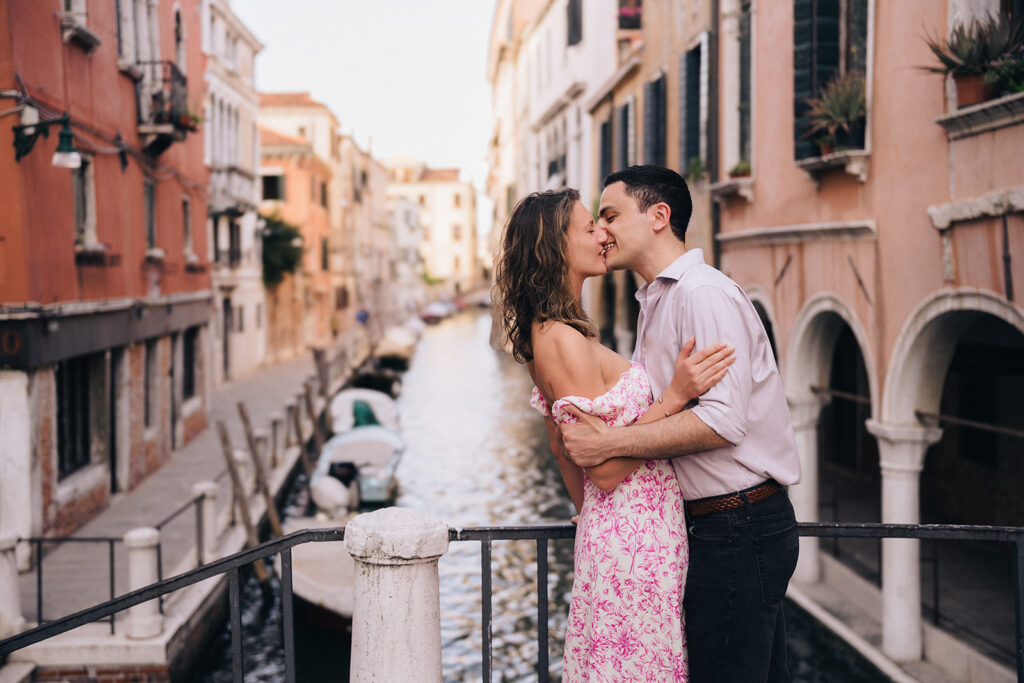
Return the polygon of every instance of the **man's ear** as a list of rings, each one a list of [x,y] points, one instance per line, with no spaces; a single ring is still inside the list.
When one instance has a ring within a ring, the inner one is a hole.
[[[670,225],[671,210],[667,203],[663,202],[658,202],[650,207],[649,211],[653,221],[652,229],[659,234],[662,230]]]

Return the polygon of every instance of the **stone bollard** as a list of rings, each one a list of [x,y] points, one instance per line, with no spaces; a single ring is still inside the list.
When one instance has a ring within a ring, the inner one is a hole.
[[[0,539],[0,639],[10,637],[24,630],[26,623],[22,615],[20,605],[20,597],[17,560],[16,556],[17,538],[13,537]]]
[[[265,428],[257,428],[253,430],[253,434],[257,447],[258,456],[265,472],[270,469],[270,431]]]
[[[290,400],[285,403],[284,444],[286,448],[297,444],[297,439],[294,433],[294,413],[297,405],[294,400]]]
[[[247,497],[253,493],[255,489],[255,469],[247,450],[243,449],[235,449],[233,452],[233,459],[242,487],[242,493]]]
[[[217,500],[220,487],[216,483],[209,481],[201,481],[194,484],[192,488],[193,497],[203,496],[200,506],[203,531],[203,562],[208,563],[218,558],[220,530],[217,523]]]
[[[370,681],[401,681],[440,682],[442,678],[440,624],[438,560],[448,549],[449,536],[447,525],[434,517],[408,508],[390,507],[357,516],[346,525],[344,546],[356,561],[355,576],[350,679],[354,683]]]
[[[124,542],[128,552],[128,570],[129,592],[155,583],[158,579],[158,564],[157,547],[161,534],[156,528],[142,527],[127,532],[124,537]],[[129,608],[127,637],[134,639],[144,639],[154,637],[160,634],[163,628],[163,618],[159,610],[159,598]]]
[[[286,438],[287,430],[285,421],[285,417],[281,412],[276,412],[271,415],[270,438],[270,450],[269,455],[271,468],[276,468],[284,452],[286,445]]]

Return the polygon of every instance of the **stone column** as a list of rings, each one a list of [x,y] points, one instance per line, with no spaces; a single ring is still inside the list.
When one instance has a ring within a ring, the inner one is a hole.
[[[128,564],[129,592],[155,583],[158,579],[158,567],[157,546],[161,535],[157,529],[149,527],[140,527],[127,532],[124,537],[124,542],[128,552]],[[159,611],[159,599],[154,599],[129,608],[127,636],[133,639],[142,639],[154,637],[160,634],[163,628],[163,617]]]
[[[819,522],[818,478],[818,439],[817,426],[820,410],[828,401],[810,393],[799,397],[787,397],[788,401],[801,468],[801,480],[799,484],[789,487],[788,492],[794,507],[796,518],[799,522]],[[819,551],[819,537],[801,537],[798,565],[793,577],[796,582],[813,583],[820,580],[821,570]]]
[[[922,657],[922,638],[920,563],[919,541],[911,539],[882,539],[882,648],[884,653],[895,660],[916,660]],[[941,438],[943,430],[915,425],[897,425],[868,420],[867,430],[877,438],[882,479],[882,522],[888,524],[917,524],[920,520],[919,487],[926,449]]]
[[[26,624],[21,612],[17,561],[16,556],[17,538],[12,536],[0,539],[0,639],[10,637],[24,630]]]
[[[28,387],[28,376],[25,372],[0,370],[0,436],[0,473],[0,536],[27,537],[33,536],[32,520],[33,512],[31,461],[31,434],[32,426]],[[20,569],[28,570],[31,560],[31,549],[28,543],[21,545],[16,552]]]
[[[356,562],[350,680],[354,683],[369,681],[418,681],[422,683],[440,682],[442,678],[438,565],[438,558],[448,550],[448,529],[445,523],[429,515],[406,508],[390,507],[357,516],[345,528],[345,546]]]
[[[192,486],[192,497],[204,496],[200,504],[203,530],[203,559],[206,564],[218,558],[220,530],[217,523],[217,500],[219,493],[219,485],[211,481],[199,481]]]

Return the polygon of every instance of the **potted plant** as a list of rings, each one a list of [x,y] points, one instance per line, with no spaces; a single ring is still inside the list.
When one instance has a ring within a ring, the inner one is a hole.
[[[729,178],[749,177],[752,171],[750,162],[746,160],[741,160],[728,171]]]
[[[826,85],[820,97],[807,99],[810,124],[807,135],[823,133],[831,140],[836,148],[862,149],[864,145],[864,127],[866,116],[866,101],[865,78],[861,72],[851,71],[835,77]]]
[[[1016,48],[1005,53],[999,57],[989,62],[987,70],[982,79],[993,88],[997,95],[1024,92],[1024,40]]]
[[[685,172],[685,177],[691,181],[696,181],[702,178],[704,171],[700,157],[693,157],[689,159]]]
[[[996,93],[992,77],[986,78],[993,62],[1008,54],[1012,55],[1024,41],[1024,25],[1013,22],[1009,16],[997,12],[985,19],[954,26],[946,38],[932,36],[925,39],[929,48],[941,65],[923,67],[926,71],[952,75],[956,86],[958,108],[977,104],[993,97]]]
[[[815,139],[815,143],[818,147],[821,156],[826,156],[832,153],[835,147],[835,140],[833,136],[828,134],[824,134]]]

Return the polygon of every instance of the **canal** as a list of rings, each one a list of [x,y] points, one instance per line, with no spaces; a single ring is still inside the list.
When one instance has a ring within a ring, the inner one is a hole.
[[[490,317],[486,311],[467,311],[425,330],[403,384],[399,405],[408,448],[397,472],[401,487],[397,504],[431,512],[453,527],[561,523],[569,519],[573,510],[549,450],[543,421],[528,404],[531,384],[525,368],[489,346]],[[495,541],[493,548],[493,632],[495,681],[536,681],[536,544],[531,541]],[[454,543],[439,562],[444,681],[479,681],[481,677],[480,558],[478,542]],[[802,683],[887,681],[837,639],[796,608],[787,604],[793,679]],[[252,581],[245,595],[246,681],[283,681],[279,592],[275,589],[265,599]],[[302,623],[296,623],[298,680],[308,682],[347,680],[348,656],[334,637]],[[559,680],[565,626],[572,579],[572,541],[553,541],[549,556],[550,652],[552,680]],[[229,636],[225,634],[212,645],[200,679],[211,683],[230,680]],[[299,492],[289,501],[289,510],[301,510],[305,500]]]

